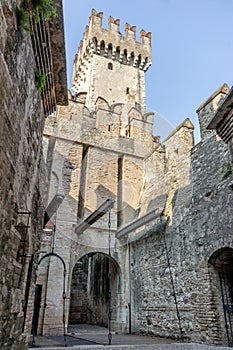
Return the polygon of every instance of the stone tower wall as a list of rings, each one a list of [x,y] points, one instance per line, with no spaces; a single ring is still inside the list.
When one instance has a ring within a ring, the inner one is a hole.
[[[145,92],[144,73],[151,64],[151,34],[147,33],[143,30],[140,32],[141,42],[136,42],[136,27],[132,27],[128,24],[125,25],[125,37],[119,31],[120,21],[109,17],[109,24],[108,29],[102,28],[102,17],[104,15],[93,10],[89,20],[89,24],[86,28],[83,39],[80,43],[79,49],[74,61],[73,78],[73,89],[78,92],[83,91],[87,92],[87,99],[86,104],[92,111],[95,107],[96,99],[100,96],[111,103],[119,102],[133,106],[137,106],[144,114],[146,110]]]

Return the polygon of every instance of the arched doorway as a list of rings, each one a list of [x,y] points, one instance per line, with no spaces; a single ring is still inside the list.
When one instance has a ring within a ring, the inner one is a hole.
[[[218,285],[219,295],[222,301],[222,306],[223,310],[226,334],[228,346],[233,347],[233,250],[232,248],[226,247],[227,248],[222,248],[212,254],[211,258],[209,260],[210,264],[214,266],[216,272],[218,277]]]
[[[73,269],[71,284],[69,319],[69,325],[84,324],[89,324],[107,327],[108,325],[109,303],[109,277],[108,279],[109,261],[110,261],[110,280],[111,302],[111,311],[112,309],[111,318],[114,326],[117,316],[117,307],[120,296],[120,270],[119,266],[114,259],[110,258],[110,260],[108,255],[98,252],[90,253],[78,260]]]

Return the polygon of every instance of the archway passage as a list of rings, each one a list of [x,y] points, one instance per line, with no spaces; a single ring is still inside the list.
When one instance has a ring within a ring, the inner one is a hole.
[[[69,325],[86,324],[96,325],[106,327],[108,326],[109,306],[109,286],[111,293],[111,317],[112,321],[116,321],[117,313],[117,307],[119,295],[120,283],[120,278],[119,267],[115,261],[111,258],[109,259],[108,255],[101,253],[90,253],[90,254],[83,256],[76,264],[73,269],[71,285],[69,320]],[[109,284],[108,272],[109,270],[109,261],[110,263],[110,287]]]
[[[222,248],[217,251],[212,255],[210,259],[210,263],[214,266],[217,271],[219,280],[219,287],[222,300],[224,316],[226,332],[228,346],[233,347],[233,248]]]

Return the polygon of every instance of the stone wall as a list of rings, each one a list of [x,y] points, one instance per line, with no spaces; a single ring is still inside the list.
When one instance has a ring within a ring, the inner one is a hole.
[[[197,342],[227,344],[222,300],[217,271],[210,263],[211,256],[220,249],[230,249],[233,245],[231,236],[232,198],[233,194],[230,184],[232,179],[222,180],[229,158],[226,145],[214,135],[201,142],[192,149],[191,160],[190,185],[184,181],[185,188],[180,187],[172,194],[170,211],[173,219],[168,223],[164,232],[158,223],[149,229],[142,231],[140,237],[132,236],[131,251],[131,270],[133,331],[139,333],[170,337],[182,337]],[[175,171],[180,170],[180,178],[182,183],[183,170],[178,166]],[[178,320],[175,298],[180,316],[180,326]],[[176,181],[171,181],[170,185],[174,185]]]
[[[27,340],[30,333],[33,308],[33,299],[35,283],[35,271],[38,258],[39,241],[42,230],[42,221],[44,210],[43,194],[41,190],[41,184],[44,177],[41,150],[42,133],[44,124],[44,117],[41,108],[41,99],[34,82],[35,63],[29,34],[17,27],[16,8],[20,1],[4,0],[0,6],[0,70],[1,90],[0,145],[0,157],[1,161],[0,174],[0,238],[1,246],[0,251],[1,255],[0,302],[0,345],[1,349],[25,349]],[[32,269],[30,279],[30,265]]]
[[[227,84],[223,84],[220,88],[213,93],[207,100],[203,102],[197,110],[198,117],[199,121],[201,138],[203,140],[214,134],[216,134],[216,132],[217,131],[208,129],[207,127],[214,115],[218,108],[219,107],[229,91],[229,86],[228,88]]]
[[[143,178],[144,182],[139,204],[140,210],[140,216],[142,216],[153,209],[160,207],[164,207],[165,213],[171,220],[173,217],[172,213],[174,202],[179,194],[180,205],[185,196],[185,188],[188,188],[190,184],[190,169],[191,151],[194,144],[193,133],[194,128],[189,119],[187,119],[178,126],[164,142],[163,144],[157,143],[154,151],[150,155],[145,158]],[[178,220],[178,212],[174,219],[174,220]]]

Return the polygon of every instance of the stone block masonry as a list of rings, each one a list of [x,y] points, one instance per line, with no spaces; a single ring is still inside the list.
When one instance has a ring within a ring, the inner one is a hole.
[[[176,180],[169,181],[166,188],[170,191],[172,200],[168,202],[169,216],[173,218],[169,223],[164,233],[158,225],[152,225],[140,232],[140,236],[131,234],[131,271],[133,320],[135,332],[157,335],[168,337],[181,337],[176,307],[177,302],[183,336],[191,341],[220,344],[228,344],[224,314],[220,282],[218,274],[224,263],[230,269],[231,264],[224,255],[232,249],[232,204],[233,194],[231,186],[231,179],[225,180],[223,178],[229,158],[227,146],[213,134],[191,149],[190,168],[190,173],[185,180],[182,166],[178,166],[173,169],[171,175],[175,176]],[[183,177],[186,188],[182,187],[180,183],[174,192],[173,185]],[[222,260],[215,263],[215,255],[220,254]],[[181,177],[175,172],[180,169]],[[171,275],[174,286],[174,291],[171,281]],[[164,243],[164,236],[165,234],[166,247]],[[177,158],[182,162],[182,157]]]
[[[35,269],[37,258],[33,253],[38,252],[38,243],[42,228],[42,221],[44,206],[43,199],[40,190],[43,179],[43,164],[41,154],[41,146],[44,118],[39,95],[34,84],[35,63],[29,35],[23,32],[17,27],[16,7],[20,2],[8,0],[0,5],[0,24],[1,40],[0,62],[1,98],[0,139],[0,157],[1,161],[0,174],[0,222],[1,262],[0,293],[1,297],[0,310],[0,348],[5,349],[25,349],[27,341],[27,335],[31,329],[31,324],[33,305],[32,293],[33,293],[32,283],[27,287],[27,278],[31,264],[32,269],[31,276],[35,275]],[[37,169],[41,169],[40,177]]]
[[[35,86],[35,75],[36,67],[34,51],[30,34],[20,28],[17,19],[17,10],[21,5],[21,1],[15,0],[3,0],[0,5],[0,79],[1,83],[0,90],[1,95],[0,108],[0,253],[1,257],[0,268],[0,348],[5,350],[12,349],[26,349],[31,332],[33,315],[37,265],[39,256],[40,240],[43,228],[44,211],[47,203],[46,192],[46,170],[42,153],[42,135],[44,127],[45,114],[42,105],[41,97]],[[68,97],[63,96],[63,104]],[[60,85],[60,100],[62,95]],[[52,73],[51,79],[55,78]]]

